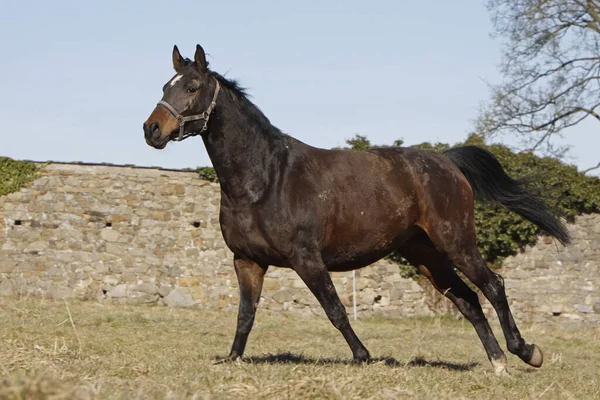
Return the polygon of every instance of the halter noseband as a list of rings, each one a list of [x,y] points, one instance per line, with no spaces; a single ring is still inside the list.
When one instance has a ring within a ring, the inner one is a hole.
[[[180,128],[178,137],[172,140],[181,141],[189,137],[196,136],[205,132],[208,128],[208,124],[210,116],[216,106],[216,102],[220,89],[220,83],[215,78],[216,84],[216,88],[211,103],[207,109],[200,114],[185,116],[181,115],[174,107],[164,100],[159,101],[157,105],[160,105],[164,107],[176,118],[179,123]],[[184,127],[186,122],[196,121],[197,120],[205,120],[204,124],[200,131],[185,133]]]

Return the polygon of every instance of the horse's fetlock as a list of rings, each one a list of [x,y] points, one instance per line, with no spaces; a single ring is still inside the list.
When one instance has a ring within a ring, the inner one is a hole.
[[[519,339],[517,340],[511,340],[507,341],[507,347],[509,351],[513,354],[518,355],[522,355],[522,354],[526,349],[526,345],[524,340],[523,339]]]

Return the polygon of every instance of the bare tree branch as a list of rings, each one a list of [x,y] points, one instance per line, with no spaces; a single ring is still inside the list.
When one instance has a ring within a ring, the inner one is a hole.
[[[501,71],[504,77],[504,83],[491,86],[492,100],[482,111],[476,123],[476,130],[485,136],[515,133],[525,141],[530,149],[556,149],[552,144],[555,137],[590,116],[600,122],[600,115],[595,111],[600,105],[600,0],[488,0],[487,4],[494,24],[494,35],[504,40],[505,46]]]
[[[594,166],[589,168],[582,171],[580,171],[584,174],[588,174],[587,173],[597,169],[600,168],[600,162],[599,162]]]

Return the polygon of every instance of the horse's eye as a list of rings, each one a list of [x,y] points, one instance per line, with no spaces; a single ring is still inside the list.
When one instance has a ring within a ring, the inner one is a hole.
[[[190,94],[191,94],[197,91],[199,89],[196,87],[190,87],[185,91]]]

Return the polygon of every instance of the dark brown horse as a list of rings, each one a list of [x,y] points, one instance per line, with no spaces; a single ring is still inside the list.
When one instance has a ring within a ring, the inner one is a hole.
[[[509,309],[502,278],[489,269],[477,248],[474,221],[474,195],[502,204],[536,224],[563,243],[569,243],[569,233],[543,202],[506,174],[496,159],[488,151],[472,146],[451,149],[442,155],[410,148],[389,148],[366,151],[325,150],[312,147],[281,133],[249,99],[237,84],[210,70],[203,50],[198,44],[194,60],[184,59],[175,46],[172,56],[176,75],[163,86],[163,98],[143,125],[147,145],[161,150],[170,141],[201,134],[221,185],[220,223],[225,242],[234,254],[234,264],[240,288],[240,300],[236,334],[229,357],[233,360],[242,357],[260,297],[265,273],[270,265],[291,268],[298,274],[319,301],[333,325],[342,333],[357,361],[367,360],[370,354],[354,332],[328,271],[348,271],[366,266],[396,250],[418,268],[442,294],[449,298],[473,325],[496,371],[504,373],[506,359],[483,313],[477,296],[455,272],[455,268],[465,274],[484,294],[496,310],[510,351],[532,366],[539,367],[543,361],[542,351],[534,344],[527,344],[522,338]]]

